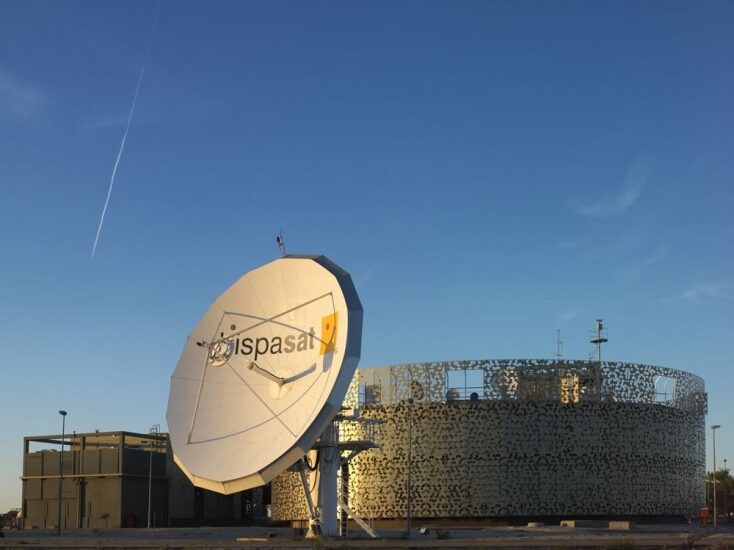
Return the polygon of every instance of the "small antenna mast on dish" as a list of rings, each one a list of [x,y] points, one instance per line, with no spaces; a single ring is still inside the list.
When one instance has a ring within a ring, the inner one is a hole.
[[[604,327],[602,319],[596,319],[596,325],[595,330],[591,332],[591,336],[590,343],[595,344],[597,348],[596,351],[596,358],[600,365],[602,361],[601,351],[601,347],[604,343],[608,342],[608,333]]]
[[[285,242],[281,230],[278,235],[276,237],[276,241],[279,247],[282,256],[284,256],[288,253],[286,251]]]

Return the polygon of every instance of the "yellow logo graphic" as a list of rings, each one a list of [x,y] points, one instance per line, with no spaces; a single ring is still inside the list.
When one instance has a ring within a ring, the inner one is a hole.
[[[338,312],[335,312],[322,318],[320,356],[334,351],[337,336],[338,320]]]

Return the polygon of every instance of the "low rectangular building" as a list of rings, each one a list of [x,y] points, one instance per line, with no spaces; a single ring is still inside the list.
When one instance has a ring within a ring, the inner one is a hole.
[[[59,518],[59,503],[61,507],[61,528],[97,528],[147,526],[149,501],[151,524],[166,525],[168,516],[168,478],[166,474],[167,436],[163,434],[142,434],[118,431],[66,435],[63,439],[63,453],[61,435],[25,437],[22,484],[23,518],[24,528],[57,528]]]
[[[150,527],[265,524],[269,522],[270,485],[228,495],[223,495],[195,487],[174,462],[167,433],[142,434],[122,431],[64,435],[62,448],[62,434],[24,437],[24,453],[22,483],[23,527],[44,529],[57,528],[61,503],[61,525],[62,529],[81,528],[143,527],[147,525],[150,501]]]

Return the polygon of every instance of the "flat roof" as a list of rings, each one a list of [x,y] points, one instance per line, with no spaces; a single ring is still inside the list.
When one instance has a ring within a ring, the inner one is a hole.
[[[85,447],[119,447],[121,441],[124,441],[124,448],[142,448],[149,449],[152,442],[157,449],[168,440],[168,433],[150,433],[146,434],[126,431],[97,431],[93,432],[83,433],[59,434],[30,436],[24,436],[24,441],[27,445],[31,443],[39,443],[55,445],[79,445],[83,439]]]

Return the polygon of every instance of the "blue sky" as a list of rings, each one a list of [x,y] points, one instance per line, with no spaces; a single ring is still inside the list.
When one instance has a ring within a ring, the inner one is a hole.
[[[556,329],[561,329],[567,358],[588,358],[594,318],[604,317],[611,338],[604,355],[611,360],[656,364],[690,371],[705,378],[710,401],[707,425],[718,422],[717,459],[734,458],[733,358],[734,122],[734,5],[730,2],[163,2],[134,114],[94,259],[91,250],[155,16],[156,2],[48,2],[5,0],[0,4],[0,395],[0,511],[20,504],[22,436],[60,431],[59,408],[68,409],[68,430],[146,430],[155,423],[164,425],[169,379],[187,336],[212,299],[246,271],[278,256],[274,236],[282,229],[290,252],[324,253],[351,272],[366,310],[362,366],[444,359],[554,356]]]

